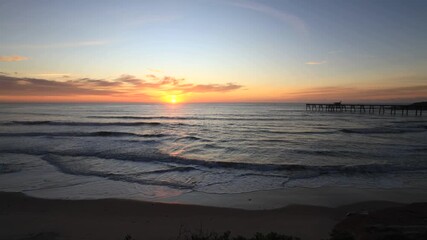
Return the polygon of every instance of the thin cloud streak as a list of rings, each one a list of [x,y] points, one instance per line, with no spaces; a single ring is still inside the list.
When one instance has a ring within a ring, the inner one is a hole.
[[[50,49],[69,48],[82,47],[99,46],[106,45],[112,42],[108,41],[100,40],[93,40],[95,41],[91,41],[71,42],[62,43],[44,44],[32,44],[12,45],[4,45],[0,48],[10,48],[29,49]]]
[[[161,69],[149,68],[148,69],[149,71],[157,73],[162,73],[163,71]]]
[[[14,55],[12,56],[0,56],[0,62],[14,62],[27,60],[30,58],[23,56]]]
[[[418,84],[420,85],[391,87],[381,88],[370,88],[348,87],[320,87],[304,89],[299,91],[288,93],[286,97],[288,99],[299,99],[319,101],[335,101],[339,100],[352,101],[376,101],[380,100],[383,101],[396,100],[425,101],[427,94],[427,84]]]
[[[68,77],[72,74],[66,73],[36,73],[34,74],[30,74],[32,75],[42,77],[64,77],[64,76]]]
[[[321,65],[326,63],[326,61],[310,61],[305,63],[307,65]]]
[[[235,1],[227,2],[230,4],[237,7],[248,9],[265,14],[272,17],[280,20],[285,22],[291,26],[293,28],[300,33],[304,34],[308,34],[308,29],[306,23],[300,18],[296,16],[277,9],[271,7],[267,5],[261,3],[250,1],[243,1],[239,0],[241,1]]]
[[[216,84],[209,84],[205,85],[201,84],[197,85],[193,85],[181,86],[176,89],[180,89],[183,93],[187,93],[200,92],[198,93],[205,92],[227,92],[239,89],[243,86],[231,83],[228,83],[224,85]]]

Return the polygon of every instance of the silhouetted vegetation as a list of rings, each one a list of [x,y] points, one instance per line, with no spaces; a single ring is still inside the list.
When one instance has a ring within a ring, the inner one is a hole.
[[[183,232],[180,228],[180,232],[176,239],[177,240],[302,240],[298,237],[281,234],[275,232],[271,232],[266,234],[260,233],[256,233],[253,237],[236,236],[232,236],[230,230],[222,233],[212,232],[206,232],[202,230],[197,231],[196,233],[188,231]],[[377,235],[376,237],[371,236],[369,239],[376,240],[423,240],[427,239],[427,232],[420,233],[416,234],[404,234],[401,232],[394,232],[381,235]],[[350,232],[344,231],[333,230],[330,235],[330,238],[322,240],[354,240],[356,239]],[[124,240],[137,240],[129,235],[124,236]]]
[[[127,234],[124,239],[125,240],[134,240],[136,239],[132,238],[132,236],[128,234]]]
[[[195,233],[185,234],[179,238],[177,239],[180,240],[300,240],[300,238],[271,232],[267,234],[260,233],[256,233],[253,237],[247,238],[248,237],[238,236],[232,237],[230,231],[225,232],[220,234],[218,233],[213,232],[205,233],[201,231],[197,233]]]
[[[333,230],[330,235],[330,236],[329,240],[355,240],[351,233],[345,231],[341,231]]]
[[[266,234],[260,233],[255,233],[255,235],[251,237],[237,236],[232,236],[230,230],[222,233],[212,232],[213,231],[208,232],[201,229],[195,233],[190,231],[182,231],[182,227],[176,240],[301,240],[301,238],[288,235],[271,232]],[[423,240],[427,239],[427,232],[422,232],[407,234],[397,231],[383,234],[376,234],[376,236],[371,236],[367,239],[374,240]],[[356,240],[356,238],[350,233],[346,231],[340,231],[335,229],[331,233],[329,238],[321,240]],[[123,240],[138,240],[127,234]]]

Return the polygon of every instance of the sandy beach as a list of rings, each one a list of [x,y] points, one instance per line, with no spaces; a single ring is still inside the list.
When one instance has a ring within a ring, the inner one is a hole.
[[[95,200],[53,200],[33,198],[20,193],[0,193],[0,239],[104,239],[124,239],[128,234],[134,239],[150,239],[157,240],[176,239],[179,235],[187,232],[210,231],[222,232],[230,230],[233,236],[239,235],[250,236],[257,232],[266,233],[272,231],[284,234],[296,236],[308,240],[323,239],[327,237],[336,224],[347,218],[349,214],[354,212],[373,211],[386,208],[406,206],[403,204],[383,201],[366,202],[337,207],[327,207],[303,205],[291,205],[283,208],[272,210],[249,210],[163,203],[154,203],[138,201],[113,199]]]

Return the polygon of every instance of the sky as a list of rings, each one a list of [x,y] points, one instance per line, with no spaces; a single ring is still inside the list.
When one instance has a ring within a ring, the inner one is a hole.
[[[270,0],[171,0],[139,1],[43,0],[0,0],[0,102],[245,102],[326,102],[331,101],[356,102],[410,102],[427,100],[427,1],[423,0]]]

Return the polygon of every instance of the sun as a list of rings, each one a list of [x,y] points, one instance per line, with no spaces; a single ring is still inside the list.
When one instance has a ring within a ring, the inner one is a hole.
[[[175,95],[171,95],[169,101],[171,104],[175,104],[179,101],[177,101],[177,97]]]
[[[174,105],[183,103],[184,100],[181,95],[171,94],[165,94],[162,98],[162,102],[165,102],[163,103]]]

